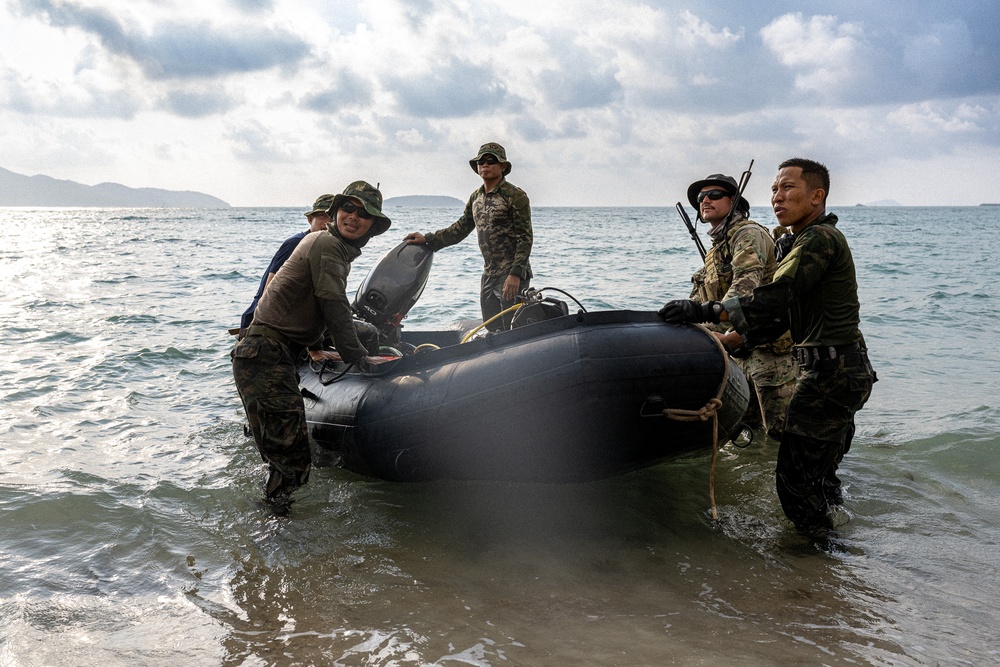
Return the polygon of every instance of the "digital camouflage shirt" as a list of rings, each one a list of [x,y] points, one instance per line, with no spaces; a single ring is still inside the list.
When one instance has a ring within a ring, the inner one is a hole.
[[[779,264],[771,284],[759,286],[750,296],[734,296],[725,298],[723,305],[737,330],[752,342],[772,340],[788,328],[795,344],[801,346],[839,346],[861,341],[860,315],[855,268],[851,251],[843,234],[836,228],[837,216],[827,213],[795,234],[793,246]]]
[[[484,261],[484,274],[493,277],[511,275],[523,278],[531,278],[529,258],[533,240],[529,199],[524,191],[503,179],[493,191],[485,193],[485,185],[472,194],[466,205],[463,215],[454,224],[426,236],[426,243],[430,249],[435,251],[462,241],[475,229]]]

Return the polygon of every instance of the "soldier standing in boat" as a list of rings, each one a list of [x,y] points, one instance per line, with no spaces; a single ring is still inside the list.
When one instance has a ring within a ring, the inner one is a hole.
[[[670,301],[659,311],[668,323],[730,321],[750,346],[772,341],[790,329],[799,370],[778,451],[776,470],[776,489],[784,513],[800,531],[812,534],[836,527],[838,509],[843,503],[841,483],[835,472],[849,449],[855,432],[854,414],[865,405],[876,379],[859,326],[860,316],[855,267],[846,238],[836,226],[838,216],[825,212],[830,183],[827,167],[810,159],[794,158],[781,162],[772,189],[771,203],[778,221],[792,235],[771,283],[755,288],[750,296],[738,296],[702,303],[691,300]]]
[[[448,227],[426,235],[418,232],[408,234],[404,239],[411,244],[426,244],[433,252],[464,240],[475,228],[484,261],[484,268],[481,280],[481,310],[484,323],[514,304],[515,297],[529,285],[531,277],[529,258],[533,240],[529,199],[524,191],[506,180],[506,176],[511,170],[511,163],[507,161],[504,147],[492,141],[481,146],[475,158],[469,161],[471,168],[483,179],[483,185],[470,196],[462,216]],[[511,315],[506,315],[486,325],[489,330],[496,331],[510,328]]]
[[[355,322],[345,288],[351,262],[361,255],[361,249],[373,236],[386,232],[392,221],[381,212],[382,196],[377,188],[358,180],[333,198],[327,212],[331,219],[326,229],[306,234],[264,290],[246,334],[231,352],[234,377],[257,448],[270,470],[265,486],[265,498],[279,506],[287,506],[292,492],[307,482],[311,466],[311,459],[303,399],[299,387],[297,371],[299,355],[306,349],[314,361],[378,362],[370,356],[378,353],[377,331],[367,323]],[[322,350],[324,337],[332,338],[337,352]]]
[[[731,175],[713,174],[690,185],[687,191],[688,200],[698,213],[698,219],[709,224],[712,246],[706,253],[704,266],[692,276],[693,287],[690,298],[700,303],[719,301],[736,296],[748,296],[756,287],[771,282],[777,265],[774,241],[766,228],[748,218],[750,205],[746,199],[738,195],[738,183]],[[780,440],[788,402],[794,386],[796,366],[791,355],[792,341],[787,332],[775,341],[747,349],[741,335],[727,323],[707,325],[727,348],[750,380],[755,398],[748,411],[747,421],[752,425],[762,424],[768,436]]]

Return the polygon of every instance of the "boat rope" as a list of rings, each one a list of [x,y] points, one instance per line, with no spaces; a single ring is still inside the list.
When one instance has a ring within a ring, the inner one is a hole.
[[[460,343],[463,344],[472,338],[473,335],[489,324],[506,314],[514,311],[524,306],[524,303],[517,303],[512,306],[503,310],[476,327],[463,337]]]
[[[718,411],[723,405],[722,397],[728,383],[729,367],[729,357],[722,343],[710,330],[703,326],[696,326],[703,331],[713,340],[720,350],[724,363],[724,373],[716,397],[709,399],[705,406],[697,410],[689,410],[670,408],[664,409],[663,413],[667,418],[679,421],[707,421],[711,419],[713,423],[713,445],[709,481],[709,494],[711,506],[712,518],[715,522],[719,519],[715,500],[714,487],[715,468],[718,450],[718,432],[719,428]]]

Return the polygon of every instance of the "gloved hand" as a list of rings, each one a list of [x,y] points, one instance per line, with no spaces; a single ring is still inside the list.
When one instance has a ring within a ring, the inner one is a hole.
[[[675,300],[666,303],[657,313],[668,323],[696,323],[707,322],[718,323],[721,310],[721,303],[714,301],[701,303],[691,300]]]

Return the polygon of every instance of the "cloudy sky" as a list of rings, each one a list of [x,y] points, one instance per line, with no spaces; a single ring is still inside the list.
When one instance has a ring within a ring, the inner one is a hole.
[[[514,169],[508,179],[526,189],[534,205],[674,205],[691,182],[718,170],[737,175],[755,159],[748,199],[765,206],[777,163],[791,156],[813,157],[832,168],[834,205],[892,199],[907,205],[968,205],[1000,200],[1000,8],[996,0],[920,0],[883,3],[866,0],[613,0],[485,0],[0,0],[0,167],[28,175],[40,173],[90,184],[111,181],[131,186],[203,191],[238,206],[301,206],[358,178],[379,182],[385,195],[440,194],[465,199],[480,183],[466,163],[483,141],[505,144]]]

